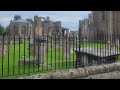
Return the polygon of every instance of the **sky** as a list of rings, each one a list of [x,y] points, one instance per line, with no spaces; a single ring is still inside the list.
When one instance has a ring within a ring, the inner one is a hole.
[[[19,15],[24,19],[26,20],[28,18],[34,19],[35,14],[36,15],[40,17],[45,17],[49,16],[50,18],[50,20],[55,21],[61,21],[62,27],[67,28],[69,28],[70,31],[74,31],[78,30],[79,24],[79,20],[84,20],[82,19],[88,18],[88,14],[92,12],[90,11],[0,11],[0,24],[5,27],[8,25],[9,25],[10,21],[13,20],[15,15]]]

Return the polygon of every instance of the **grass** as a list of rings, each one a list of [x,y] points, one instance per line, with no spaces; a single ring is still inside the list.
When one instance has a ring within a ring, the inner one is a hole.
[[[74,68],[74,64],[75,64],[76,57],[75,53],[72,53],[68,59],[69,60],[62,60],[62,55],[64,54],[60,48],[60,52],[59,50],[54,51],[56,50],[53,48],[52,49],[50,48],[48,52],[49,53],[46,53],[45,57],[45,61],[47,65],[47,66],[40,67],[36,67],[31,64],[29,65],[19,65],[18,62],[20,60],[29,60],[28,41],[26,41],[25,44],[23,43],[20,44],[20,48],[19,49],[19,44],[15,44],[15,46],[13,45],[12,47],[10,44],[9,51],[9,58],[7,53],[3,58],[4,59],[0,59],[0,77],[5,78],[2,76],[9,76],[11,77],[10,75],[14,75],[16,76],[11,76],[13,77],[24,75],[28,74],[27,75],[31,74],[35,73],[34,74],[39,72],[40,73],[49,72],[57,69],[61,70],[60,69],[64,70],[62,69]],[[101,48],[105,48],[106,45],[105,44],[91,43],[82,43],[82,47],[90,47]],[[35,59],[34,56],[30,56],[30,59]],[[120,55],[118,59],[120,62]],[[9,77],[4,77],[7,78]],[[23,57],[24,56],[26,57]]]
[[[80,45],[83,47],[88,47],[99,48],[103,49],[104,48],[108,45],[104,44],[96,43],[87,43],[85,42]]]
[[[29,60],[29,58],[28,45],[29,45],[27,41],[26,40],[25,44],[20,44],[20,48],[19,49],[19,44],[15,44],[15,46],[13,45],[12,47],[10,44],[9,49],[9,57],[7,53],[3,58],[3,59],[0,60],[0,77],[12,75],[24,74],[28,73],[27,74],[35,72],[51,71],[52,70],[64,68],[63,69],[70,67],[68,68],[72,67],[73,67],[73,66],[75,59],[75,53],[70,55],[72,56],[67,60],[61,60],[62,58],[62,50],[58,51],[56,51],[56,53],[54,48],[50,50],[49,51],[45,56],[45,61],[47,65],[47,66],[40,67],[36,67],[31,64],[32,65],[19,65],[18,62],[20,60],[25,60],[23,59],[27,60],[25,59]],[[30,56],[30,59],[34,59],[34,56]],[[73,56],[74,54],[74,58],[73,60]],[[56,59],[55,57],[56,54]],[[52,60],[51,58],[52,56]],[[24,56],[26,57],[23,57]]]

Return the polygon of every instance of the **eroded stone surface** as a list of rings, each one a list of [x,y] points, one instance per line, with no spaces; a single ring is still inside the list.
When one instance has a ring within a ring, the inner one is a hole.
[[[26,77],[23,77],[23,79],[27,79],[25,78],[30,79],[77,79],[75,78],[80,79],[109,79],[116,78],[114,79],[119,78],[120,78],[120,67],[119,69],[120,65],[120,62],[116,62],[118,63],[106,64],[93,66],[82,68],[75,69],[71,69],[63,71],[51,72],[52,73],[41,74],[43,75],[39,74]],[[21,77],[18,79],[22,79]]]

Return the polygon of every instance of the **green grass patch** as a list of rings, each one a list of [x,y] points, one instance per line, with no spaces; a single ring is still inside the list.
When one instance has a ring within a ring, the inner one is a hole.
[[[9,49],[9,57],[8,54],[4,55],[3,59],[0,59],[0,77],[2,77],[12,75],[18,75],[18,74],[22,75],[27,73],[28,74],[35,72],[52,71],[50,70],[61,69],[65,69],[69,67],[69,68],[72,67],[73,67],[75,59],[75,53],[73,54],[71,54],[70,58],[67,60],[62,60],[62,57],[63,53],[61,49],[60,51],[58,50],[54,51],[56,50],[53,48],[46,53],[45,58],[45,62],[47,65],[48,66],[38,67],[34,66],[33,64],[27,65],[23,66],[25,65],[19,65],[18,62],[20,60],[29,60],[29,53],[28,46],[29,44],[27,40],[24,45],[24,43],[12,45],[12,47],[10,44]],[[34,56],[30,56],[30,59],[35,59]]]
[[[19,46],[19,44],[15,44],[15,46],[13,45],[11,46],[10,44],[9,49],[9,57],[8,54],[4,55],[4,58],[2,59],[0,59],[0,77],[4,78],[3,79],[8,77],[9,78],[13,77],[15,78],[17,76],[21,76],[33,74],[40,73],[44,73],[45,71],[45,73],[56,70],[63,70],[71,68],[74,68],[76,57],[75,52],[71,54],[69,58],[64,60],[62,58],[64,54],[62,50],[63,49],[57,50],[55,50],[54,46],[53,48],[48,50],[48,53],[45,54],[45,60],[46,66],[40,67],[34,66],[33,64],[27,65],[23,66],[25,65],[19,65],[18,62],[20,60],[29,60],[29,56],[31,60],[32,59],[35,59],[34,56],[30,56],[29,53],[28,47],[29,45],[28,40],[27,42],[26,40],[24,45],[24,40]],[[93,43],[84,43],[86,42],[82,43],[82,47],[89,47],[98,48],[102,48],[102,49],[106,47],[108,45],[103,44]],[[120,55],[118,58],[118,61],[120,61]],[[8,76],[10,75],[15,75],[13,76]],[[76,46],[73,47],[76,48]],[[2,77],[5,76],[7,77]]]

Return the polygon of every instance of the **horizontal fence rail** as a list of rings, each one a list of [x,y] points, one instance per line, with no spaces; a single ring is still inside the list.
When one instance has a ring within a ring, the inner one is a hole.
[[[75,34],[67,36],[58,35],[54,34],[56,35],[48,36],[30,36],[30,35],[26,37],[25,35],[21,37],[20,35],[18,36],[13,35],[13,36],[8,35],[6,36],[0,36],[0,77],[5,77],[10,76],[27,74],[30,75],[31,73],[44,72],[55,71],[60,69],[64,69],[75,68],[84,67],[94,65],[104,64],[111,63],[119,61],[120,57],[119,58],[120,53],[119,51],[119,47],[120,41],[119,43],[120,37],[120,35],[118,34],[113,34],[109,35],[105,34],[92,34],[86,37],[84,36],[78,35],[80,36],[75,35]]]

